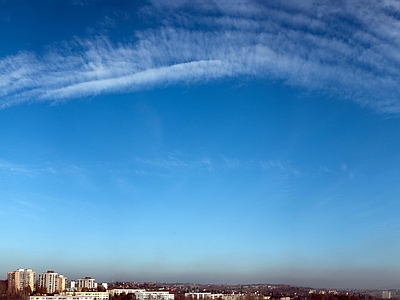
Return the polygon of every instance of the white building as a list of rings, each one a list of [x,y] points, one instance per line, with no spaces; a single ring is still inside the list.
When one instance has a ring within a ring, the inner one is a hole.
[[[113,289],[108,291],[111,296],[117,295],[121,295],[119,294],[125,293],[125,295],[130,294],[134,294],[138,292],[144,292],[147,290],[143,289]]]
[[[30,295],[29,300],[94,300],[94,298],[93,297],[85,296],[67,296],[59,295],[56,295],[52,296],[31,296]]]
[[[221,294],[212,294],[207,297],[210,299],[222,299],[227,295]],[[228,295],[229,297],[231,296],[229,295]]]
[[[136,300],[174,300],[174,294],[172,294],[167,291],[139,291],[134,293],[136,297]]]
[[[220,293],[202,292],[192,292],[188,293],[185,293],[185,297],[186,299],[199,300],[215,300],[219,299],[224,300],[244,300],[245,298],[246,297],[242,294],[224,294]]]
[[[64,291],[66,288],[66,283],[67,279],[66,277],[55,272],[51,270],[50,270],[45,273],[41,273],[39,274],[38,287],[41,288],[45,288],[47,293],[52,294]]]
[[[7,281],[8,279],[8,291],[11,293],[20,291],[29,286],[32,292],[33,291],[35,290],[36,273],[31,269],[17,269],[16,271],[12,272],[8,272]]]
[[[66,292],[62,293],[62,295],[67,296],[74,296],[87,297],[91,297],[95,300],[109,300],[109,293],[107,292],[91,292],[93,291],[84,292],[80,291],[82,292]]]
[[[77,285],[76,281],[72,280],[70,282],[69,280],[67,287],[67,291],[76,291],[77,289]]]
[[[209,300],[216,299],[232,300],[237,299],[231,296],[233,295],[217,294],[213,294],[210,292],[192,292],[190,293],[185,293],[185,298],[189,298],[189,297],[194,300],[201,300],[199,299]],[[228,296],[230,297],[225,299],[224,296]]]
[[[185,293],[185,298],[189,298],[190,297],[192,299],[206,299],[210,294],[211,296],[211,292],[202,292],[204,293],[198,292],[192,292],[190,293]]]
[[[78,279],[77,282],[77,286],[78,290],[87,289],[91,290],[97,288],[97,284],[95,283],[95,279],[94,279],[90,277],[86,277],[83,279]]]

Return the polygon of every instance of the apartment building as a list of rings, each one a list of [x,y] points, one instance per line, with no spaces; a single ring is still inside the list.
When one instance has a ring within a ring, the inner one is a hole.
[[[134,293],[136,297],[136,300],[174,300],[174,294],[172,294],[167,291],[139,291]]]
[[[69,296],[57,295],[51,296],[45,295],[47,296],[31,296],[30,295],[29,300],[96,300],[92,297],[86,296]]]
[[[9,293],[18,292],[29,286],[31,291],[34,291],[35,289],[36,273],[31,269],[17,269],[16,271],[8,272],[7,281],[8,279],[8,291]]]
[[[95,292],[91,291],[85,292],[79,292],[75,291],[77,292],[68,292],[62,293],[62,295],[69,296],[89,297],[93,297],[94,300],[109,300],[109,298],[110,294],[107,292]]]
[[[134,294],[140,292],[146,292],[146,290],[144,289],[131,289],[127,288],[129,289],[115,289],[109,290],[109,293],[112,297],[116,295],[119,295],[124,293],[125,295],[130,294]]]
[[[59,274],[57,280],[57,284],[58,292],[61,292],[66,290],[67,288],[67,277],[66,277],[63,275]]]
[[[77,282],[77,287],[78,291],[82,291],[80,290],[85,289],[91,290],[97,288],[97,283],[96,285],[95,279],[94,279],[90,277],[86,277],[83,279],[78,279]]]
[[[38,287],[42,289],[44,288],[47,293],[51,294],[58,293],[65,290],[66,289],[66,285],[67,279],[66,277],[53,271],[54,270],[50,270],[45,273],[41,273],[39,274]]]

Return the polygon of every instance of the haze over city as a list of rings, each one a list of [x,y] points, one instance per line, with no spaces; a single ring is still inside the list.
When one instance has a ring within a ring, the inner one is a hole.
[[[51,269],[60,270],[69,278],[94,277],[100,282],[121,281],[142,281],[221,283],[281,283],[316,287],[365,288],[400,285],[399,235],[400,127],[400,3],[394,0],[366,1],[151,0],[147,1],[109,0],[1,0],[0,6],[0,221],[2,232],[0,274],[19,268],[31,268],[41,272]]]

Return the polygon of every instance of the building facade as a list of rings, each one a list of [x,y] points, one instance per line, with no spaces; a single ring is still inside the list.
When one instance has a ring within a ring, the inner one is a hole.
[[[83,279],[78,279],[77,282],[77,287],[78,291],[82,291],[80,290],[85,289],[92,290],[97,288],[97,283],[96,285],[95,279],[94,279],[90,277],[86,277]]]
[[[147,290],[143,289],[113,289],[108,291],[111,296],[120,295],[124,293],[125,295],[130,294],[134,294],[140,292],[144,292]]]
[[[18,270],[12,272],[8,272],[7,280],[8,282],[8,292],[11,293],[22,291],[24,288],[29,287],[30,291],[34,291],[35,289],[36,273],[31,269],[16,269]]]
[[[58,292],[66,291],[67,287],[67,277],[64,277],[66,276],[59,274],[57,280],[57,284]]]
[[[109,300],[109,298],[110,294],[107,292],[97,292],[89,291],[87,292],[68,292],[62,293],[62,295],[69,296],[89,297],[93,297],[94,300]]]
[[[38,284],[38,288],[42,289],[43,290],[44,289],[46,293],[52,294],[61,292],[65,290],[66,289],[66,285],[67,279],[66,277],[55,272],[51,270],[50,270],[45,273],[40,273],[39,275]]]
[[[59,295],[49,296],[45,295],[47,296],[31,296],[30,295],[29,300],[94,300],[94,298],[93,297],[85,296],[65,296]]]
[[[136,300],[174,300],[174,294],[170,293],[166,291],[140,291],[134,293],[136,297]]]

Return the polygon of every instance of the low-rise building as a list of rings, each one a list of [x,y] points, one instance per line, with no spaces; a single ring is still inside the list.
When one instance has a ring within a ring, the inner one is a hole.
[[[84,296],[75,296],[55,295],[51,296],[45,295],[41,296],[31,296],[30,295],[29,300],[95,300],[94,297]]]
[[[130,294],[134,294],[138,292],[144,292],[147,290],[143,289],[113,289],[108,291],[111,296],[120,295],[124,293],[125,295]]]
[[[382,299],[391,299],[391,295],[392,297],[391,292],[391,291],[382,291]]]
[[[135,292],[136,300],[174,300],[174,294],[170,293],[167,291],[141,291],[139,292]]]
[[[202,292],[204,293],[198,292],[193,292],[189,293],[185,293],[185,298],[190,298],[194,300],[197,299],[197,300],[202,299],[207,299],[211,294],[211,292]]]
[[[193,300],[202,300],[200,299],[209,300],[219,299],[230,300],[236,300],[236,297],[232,298],[232,295],[229,294],[229,295],[219,293],[203,292],[192,292],[188,293],[185,293],[185,298],[190,298]],[[226,299],[223,297],[227,296],[227,298]]]
[[[72,296],[87,297],[91,297],[95,300],[109,300],[109,293],[107,292],[99,292],[89,291],[85,292],[81,291],[69,291],[71,292],[66,292],[62,293],[62,295],[67,296]]]

